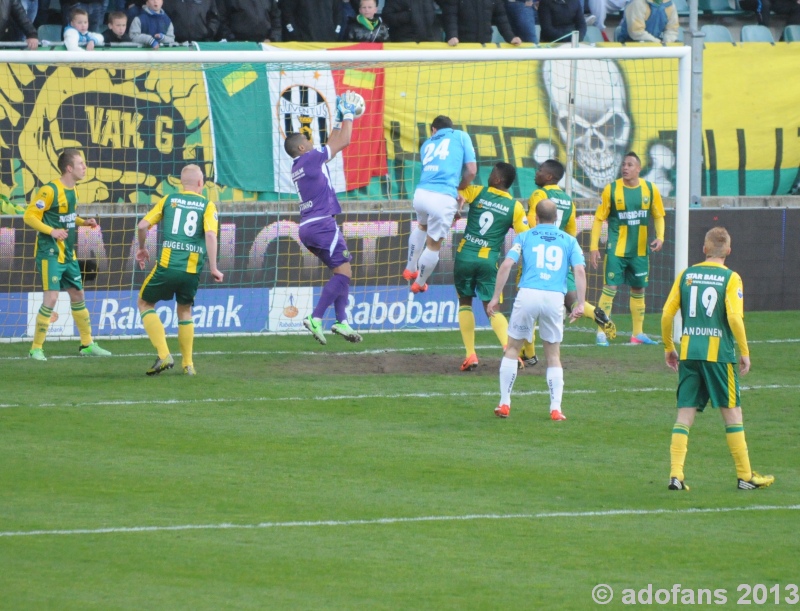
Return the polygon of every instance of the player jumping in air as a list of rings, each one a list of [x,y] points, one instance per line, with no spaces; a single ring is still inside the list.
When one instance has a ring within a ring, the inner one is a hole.
[[[336,215],[342,211],[332,183],[327,163],[350,144],[354,119],[357,109],[356,94],[347,91],[343,96],[337,97],[337,114],[342,120],[336,124],[325,146],[315,147],[303,133],[292,133],[285,140],[284,147],[287,154],[294,159],[292,167],[292,178],[300,199],[300,218],[299,237],[304,246],[330,268],[333,274],[324,287],[321,296],[312,313],[303,320],[303,324],[320,344],[326,345],[327,341],[323,331],[322,320],[329,306],[333,303],[337,322],[330,329],[350,342],[356,343],[362,341],[362,337],[348,323],[346,314],[352,270],[351,263],[352,258],[336,220]]]
[[[477,175],[476,155],[471,141],[466,132],[453,129],[451,118],[441,115],[435,118],[431,125],[431,137],[421,146],[422,174],[414,194],[413,206],[417,214],[418,227],[409,236],[407,265],[402,275],[405,280],[412,281],[410,289],[414,294],[427,291],[427,281],[433,272],[439,260],[439,253],[443,240],[449,233],[458,208],[464,202],[458,191],[466,188]]]

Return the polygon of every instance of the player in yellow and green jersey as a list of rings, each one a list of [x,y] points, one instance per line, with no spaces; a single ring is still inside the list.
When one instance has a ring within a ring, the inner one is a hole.
[[[688,446],[688,435],[698,410],[702,412],[710,399],[712,407],[719,409],[725,423],[727,442],[736,467],[738,489],[747,490],[770,486],[774,481],[774,475],[762,476],[752,470],[744,432],[734,343],[739,347],[739,371],[745,376],[751,367],[743,316],[743,287],[740,275],[724,266],[725,260],[731,251],[731,237],[724,228],[716,227],[706,233],[703,250],[706,258],[704,262],[693,265],[678,275],[664,306],[661,324],[667,365],[679,374],[677,397],[678,415],[673,429],[670,449],[671,459],[669,490],[688,490],[684,480],[684,464]],[[674,318],[680,310],[682,325],[679,356],[672,337]]]
[[[565,173],[565,168],[558,160],[549,159],[541,164],[535,175],[535,181],[539,189],[535,190],[529,199],[528,216],[528,223],[532,227],[536,225],[536,204],[546,199],[553,201],[557,208],[556,227],[572,236],[577,238],[576,209],[571,197],[558,186]],[[605,333],[613,339],[616,334],[616,328],[602,309],[586,301],[583,316],[593,320],[604,329]],[[577,293],[573,274],[570,269],[567,279],[567,291],[564,302],[566,310],[569,314],[577,300]],[[522,353],[520,357],[526,366],[532,366],[539,363],[535,353],[535,331],[531,342],[524,341]]]
[[[35,249],[36,266],[42,277],[43,301],[36,318],[36,324],[32,346],[29,353],[30,358],[39,361],[46,361],[43,346],[60,290],[66,290],[69,294],[73,319],[79,331],[81,342],[78,353],[82,356],[111,356],[110,352],[99,347],[92,339],[90,317],[86,307],[80,268],[75,249],[77,238],[77,227],[82,226],[93,228],[99,227],[95,219],[82,219],[76,213],[77,199],[75,185],[86,176],[87,167],[79,150],[66,148],[58,157],[57,164],[61,177],[41,187],[24,213],[24,222],[38,232]]]
[[[519,234],[529,228],[523,206],[510,195],[508,191],[516,178],[516,169],[508,163],[498,162],[489,175],[489,187],[469,186],[458,192],[470,206],[466,229],[457,249],[454,266],[454,284],[459,297],[459,325],[466,350],[466,358],[461,366],[461,371],[475,370],[479,363],[475,350],[475,321],[472,305],[473,299],[476,295],[486,307],[494,292],[496,276],[506,236],[511,227]],[[492,327],[504,349],[508,342],[508,321],[501,312],[487,313]]]
[[[182,191],[163,197],[138,225],[138,249],[136,256],[140,269],[145,269],[150,256],[146,246],[147,234],[151,227],[162,221],[162,241],[157,263],[142,285],[139,295],[138,306],[144,328],[158,353],[155,363],[145,374],[153,376],[175,365],[167,344],[165,329],[155,310],[157,301],[177,299],[178,339],[182,356],[183,373],[189,375],[196,375],[193,363],[193,350],[194,328],[192,316],[192,307],[199,283],[199,276],[207,257],[211,274],[216,282],[223,281],[223,273],[217,269],[217,248],[218,216],[216,206],[202,195],[204,180],[202,171],[197,165],[191,164],[184,167],[181,173]]]
[[[630,286],[630,307],[632,319],[632,344],[657,344],[643,332],[645,309],[645,290],[649,282],[648,223],[652,215],[657,239],[649,243],[649,251],[659,252],[664,244],[665,212],[660,194],[656,186],[650,182],[639,178],[642,167],[637,153],[629,152],[624,157],[621,170],[622,177],[606,186],[602,194],[602,201],[596,212],[591,235],[590,255],[593,268],[597,270],[600,259],[599,243],[603,222],[608,220],[608,236],[604,268],[604,285],[598,305],[607,315],[611,315],[613,301],[620,283]],[[608,346],[608,337],[601,327],[597,334],[597,346]]]

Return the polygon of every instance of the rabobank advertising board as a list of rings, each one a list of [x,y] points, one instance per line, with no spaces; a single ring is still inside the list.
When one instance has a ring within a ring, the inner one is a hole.
[[[331,272],[299,243],[297,215],[272,213],[220,215],[219,266],[226,276],[223,284],[214,283],[204,270],[192,313],[197,334],[278,333],[307,332],[301,323],[312,311]],[[353,278],[346,308],[349,323],[359,330],[429,329],[457,329],[458,299],[452,283],[453,258],[465,221],[457,222],[442,251],[441,261],[426,293],[414,296],[400,274],[405,266],[407,237],[415,222],[408,212],[350,213],[341,215],[340,226],[353,256]],[[135,260],[137,215],[117,214],[99,218],[100,228],[80,227],[76,251],[79,258],[97,261],[97,279],[85,285],[86,300],[95,334],[99,337],[145,335],[136,305],[138,291],[149,270],[139,270]],[[24,226],[19,218],[10,218],[0,235],[0,283],[11,290],[0,296],[0,335],[4,338],[30,337],[42,299],[40,280],[36,271],[33,250],[34,232]],[[72,337],[76,335],[68,295],[64,291],[54,309],[49,336]],[[169,334],[178,332],[174,301],[157,304],[157,312]],[[151,261],[156,261],[161,237],[156,228],[146,239]],[[488,326],[488,320],[480,307],[475,307],[477,325]],[[331,307],[326,326],[333,322]]]

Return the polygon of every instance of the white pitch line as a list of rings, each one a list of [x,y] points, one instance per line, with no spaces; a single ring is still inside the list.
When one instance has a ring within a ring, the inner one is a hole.
[[[413,523],[488,520],[534,520],[554,518],[579,518],[689,514],[706,514],[763,511],[789,511],[800,510],[800,505],[758,505],[746,507],[664,509],[630,509],[595,511],[526,513],[516,514],[472,514],[449,516],[431,516],[341,520],[266,522],[254,524],[234,524],[230,523],[208,524],[190,524],[166,526],[113,527],[90,529],[16,531],[0,532],[0,537],[15,537],[113,534],[202,530],[241,530],[313,527],[330,527],[384,525]]]
[[[382,348],[353,350],[349,351],[327,352],[316,350],[251,350],[229,351],[194,351],[195,356],[235,356],[242,355],[265,356],[281,356],[285,355],[330,357],[356,356],[382,354],[423,352],[463,352],[463,345],[441,345],[434,348],[427,346],[396,348]],[[800,343],[800,339],[780,339],[778,340],[750,340],[747,344]],[[153,358],[153,351],[143,353],[132,353],[114,354],[114,358]],[[596,347],[595,342],[589,343],[562,343],[562,349]],[[78,355],[63,355],[47,356],[48,360],[86,359]],[[26,355],[19,356],[0,356],[0,361],[28,360]],[[500,351],[500,347],[496,344],[475,346],[479,350],[493,350]],[[634,347],[642,349],[627,342],[621,343],[612,343],[612,347],[619,348]]]
[[[471,392],[438,392],[416,393],[338,395],[271,397],[256,397],[188,399],[172,399],[156,400],[152,399],[136,400],[109,400],[68,404],[58,403],[23,404],[19,403],[0,404],[0,409],[27,408],[33,409],[46,408],[86,408],[106,406],[169,405],[213,404],[267,402],[302,402],[353,401],[383,399],[437,398],[488,397],[497,396],[497,391]],[[648,388],[622,388],[606,390],[584,389],[564,390],[564,394],[585,395],[635,393],[675,392],[675,388],[646,387]],[[741,386],[740,390],[757,390],[800,389],[800,385],[787,385],[767,384],[764,385]],[[514,396],[549,395],[549,390],[530,390],[528,391],[515,391]]]

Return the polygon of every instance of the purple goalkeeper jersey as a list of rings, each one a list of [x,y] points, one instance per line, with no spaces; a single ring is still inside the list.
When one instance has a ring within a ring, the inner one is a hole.
[[[326,164],[330,157],[330,149],[325,146],[315,148],[296,158],[293,163],[291,176],[294,183],[300,199],[300,210],[301,222],[314,218],[337,215],[342,211],[333,186],[330,174]]]

